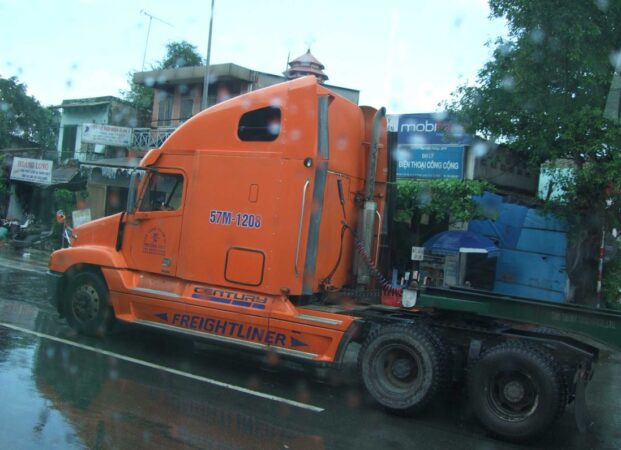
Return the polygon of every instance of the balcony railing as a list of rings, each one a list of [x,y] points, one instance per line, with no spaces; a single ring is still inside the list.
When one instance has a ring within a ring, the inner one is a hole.
[[[162,127],[157,129],[145,128],[134,128],[132,134],[132,147],[146,150],[160,147],[176,128],[177,127]]]

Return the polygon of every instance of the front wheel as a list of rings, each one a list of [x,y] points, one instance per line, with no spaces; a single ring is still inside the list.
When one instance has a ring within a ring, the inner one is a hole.
[[[407,325],[389,325],[379,328],[370,334],[360,351],[358,365],[365,386],[374,399],[391,412],[404,415],[416,413],[426,406],[440,390],[442,382],[446,377],[442,356],[430,333],[434,332],[425,327],[409,324]]]
[[[113,314],[108,301],[108,290],[106,284],[101,275],[90,272],[83,272],[70,279],[69,284],[68,294],[65,299],[64,310],[68,322],[71,327],[80,333],[92,336],[104,336],[109,330],[113,320]]]
[[[562,414],[567,400],[565,383],[560,370],[552,357],[544,350],[534,345],[516,341],[501,344],[487,351],[470,371],[468,387],[470,400],[477,418],[489,432],[503,439],[518,441],[530,439],[542,433]]]

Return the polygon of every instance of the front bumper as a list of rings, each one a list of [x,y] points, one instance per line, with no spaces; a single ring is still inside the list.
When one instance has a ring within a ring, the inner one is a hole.
[[[63,282],[63,274],[58,272],[48,271],[46,276],[47,280],[47,292],[48,298],[50,302],[59,313],[61,312],[61,297]]]

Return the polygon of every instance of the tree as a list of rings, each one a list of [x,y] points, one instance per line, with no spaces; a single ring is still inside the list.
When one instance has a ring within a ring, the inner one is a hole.
[[[185,41],[178,42],[171,42],[166,45],[166,55],[162,61],[158,65],[158,69],[166,69],[199,66],[204,65],[202,57],[197,51],[197,47]]]
[[[35,98],[27,94],[26,85],[20,83],[16,77],[6,78],[0,77],[0,149],[12,147],[40,147],[44,149],[54,149],[57,143],[58,113],[54,110],[43,107]]]
[[[164,58],[155,65],[151,67],[151,70],[157,70],[170,69],[203,65],[203,60],[196,47],[186,41],[181,41],[177,42],[171,42],[166,45],[166,54]],[[148,122],[151,116],[152,110],[154,91],[153,87],[140,84],[134,81],[134,75],[139,71],[135,70],[128,73],[128,78],[129,90],[120,92],[124,99],[130,102],[136,107],[139,112],[139,121],[143,123]]]
[[[58,111],[43,107],[34,97],[28,95],[26,85],[20,83],[16,77],[6,78],[0,77],[0,149],[26,147],[39,147],[43,149],[55,149],[57,140],[58,120]],[[4,167],[4,157],[0,155],[0,196],[7,194],[7,184]]]
[[[568,160],[573,168],[570,172],[552,172],[553,182],[562,189],[559,197],[547,199],[546,206],[567,219],[574,242],[595,242],[603,227],[618,227],[621,202],[621,154],[621,127],[613,121],[604,118],[604,110],[615,66],[621,59],[621,3],[616,1],[553,0],[542,2],[527,0],[490,0],[491,16],[506,19],[509,32],[508,37],[496,40],[492,58],[479,72],[476,85],[459,87],[447,105],[469,132],[476,133],[496,143],[506,144],[512,151],[524,155],[535,168],[547,161]]]

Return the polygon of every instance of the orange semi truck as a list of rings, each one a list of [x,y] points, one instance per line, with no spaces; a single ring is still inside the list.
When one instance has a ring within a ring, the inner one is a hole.
[[[72,231],[70,247],[53,252],[49,265],[49,282],[53,304],[75,330],[89,335],[103,334],[117,320],[241,347],[266,351],[320,365],[339,366],[350,342],[361,343],[358,365],[364,384],[374,399],[391,412],[416,413],[447,388],[455,373],[470,365],[468,385],[475,413],[486,428],[499,437],[516,440],[532,437],[544,431],[572,400],[580,406],[598,349],[566,336],[532,328],[528,322],[490,319],[487,306],[476,312],[466,309],[484,297],[460,297],[450,306],[429,304],[430,300],[455,300],[455,294],[391,290],[376,268],[387,195],[388,157],[385,111],[355,105],[327,89],[310,76],[242,95],[205,110],[181,125],[160,148],[149,151],[132,175],[126,211],[79,226]],[[377,287],[399,299],[398,307],[376,304],[364,294]]]

